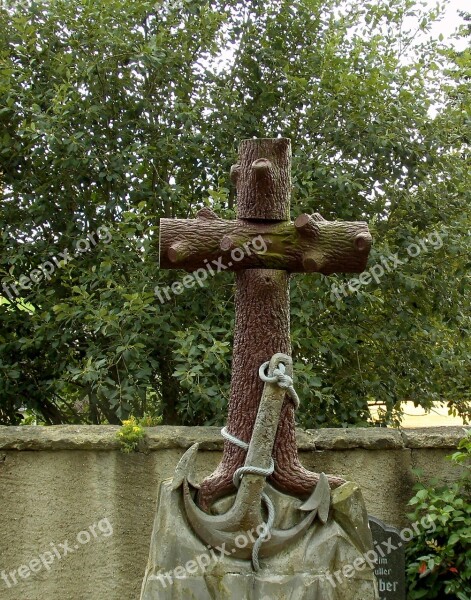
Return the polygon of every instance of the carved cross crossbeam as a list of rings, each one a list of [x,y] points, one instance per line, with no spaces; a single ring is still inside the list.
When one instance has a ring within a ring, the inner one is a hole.
[[[160,225],[160,268],[193,271],[215,261],[236,272],[235,325],[232,365],[231,392],[228,410],[227,431],[248,443],[251,436],[263,388],[258,372],[259,367],[277,353],[291,354],[289,327],[289,273],[304,272],[334,273],[361,272],[365,269],[372,238],[365,222],[325,221],[319,214],[298,216],[293,223],[289,221],[291,185],[291,152],[290,139],[245,139],[239,147],[239,163],[231,168],[231,177],[237,189],[237,220],[227,221],[219,218],[212,210],[205,208],[198,212],[196,219],[162,219]],[[292,402],[285,400],[274,449],[275,470],[269,479],[278,489],[296,495],[309,495],[319,479],[319,475],[308,471],[300,464],[296,447],[294,411]],[[215,499],[233,490],[233,472],[244,463],[246,453],[240,448],[226,441],[222,460],[216,471],[202,482],[198,496],[201,507],[208,510]],[[234,249],[247,249],[255,238],[263,241],[263,251],[256,245],[232,261]],[[340,478],[329,477],[332,487],[343,482]]]
[[[239,220],[230,221],[221,219],[210,209],[205,208],[198,212],[195,219],[161,219],[160,250],[160,267],[167,269],[177,268],[193,271],[221,258],[225,268],[234,271],[253,268],[285,270],[289,272],[317,272],[327,275],[340,272],[360,273],[364,270],[371,240],[366,223],[358,222],[326,221],[317,213],[311,216],[302,213],[293,223],[288,221],[270,222]],[[263,241],[263,251],[247,251],[255,237]],[[241,249],[235,261],[230,261],[231,253],[236,248]]]

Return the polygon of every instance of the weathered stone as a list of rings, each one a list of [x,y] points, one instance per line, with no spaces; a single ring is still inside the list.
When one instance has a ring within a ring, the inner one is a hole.
[[[364,428],[308,430],[296,429],[297,448],[302,451],[327,450],[347,450],[358,448],[373,450],[383,450],[404,448],[417,449],[425,449],[429,448],[446,449],[455,448],[464,435],[465,427],[448,427],[396,430],[385,428]],[[0,450],[116,450],[120,447],[116,434],[118,426],[59,425],[46,427],[28,426],[14,427],[0,426]],[[213,451],[222,450],[224,443],[219,427],[193,427],[160,426],[146,428],[146,450],[186,449],[199,442],[200,449]]]
[[[185,519],[181,490],[172,490],[171,481],[167,480],[161,485],[148,565],[142,589],[141,600],[236,600],[378,600],[377,588],[372,566],[362,561],[364,552],[372,549],[372,539],[364,503],[358,485],[348,483],[333,491],[331,516],[324,526],[317,519],[303,539],[288,546],[279,555],[261,560],[262,570],[255,572],[250,561],[240,560],[225,556],[223,551],[208,549],[194,534]],[[267,487],[276,509],[275,527],[287,529],[300,520],[299,507],[303,502]],[[216,503],[213,508],[217,514],[226,512],[233,500],[233,496]],[[247,539],[241,538],[240,545],[248,542],[250,532]]]
[[[222,450],[224,443],[221,433],[220,427],[194,427],[172,426],[160,426],[158,427],[146,428],[147,440],[147,446],[149,450],[157,450],[169,448],[174,448],[187,449],[197,442],[201,450]]]
[[[309,431],[316,448],[320,450],[345,449],[360,447],[367,449],[389,449],[402,448],[404,444],[399,431],[385,428],[366,428],[362,429],[353,428],[349,429],[327,429],[313,430]]]
[[[314,435],[313,437],[313,430],[303,430],[298,428],[296,431],[296,438],[297,446],[299,450],[316,450],[316,440]]]
[[[456,448],[459,442],[464,436],[468,428],[456,426],[445,426],[441,427],[435,427],[415,429],[402,429],[401,433],[404,441],[404,445],[412,449],[423,448]]]
[[[14,427],[0,426],[0,448],[6,450],[91,450],[95,449],[104,450],[114,450],[119,449],[120,445],[116,436],[119,426],[88,426],[62,425],[45,427],[35,426],[22,426]]]
[[[104,426],[87,426],[61,425],[47,427],[29,426],[9,427],[0,425],[0,449],[13,450],[119,450],[120,444],[116,435],[121,427],[108,425]],[[190,427],[160,426],[145,428],[146,436],[142,449],[149,450],[176,449],[187,449],[197,441],[200,445],[201,450],[223,450],[223,440],[218,427]]]
[[[411,468],[421,473],[426,474],[424,478],[439,478],[442,485],[451,484],[466,473],[467,469],[465,465],[453,465],[447,458],[452,453],[453,449],[447,448],[431,447],[433,448],[418,448],[410,450],[411,458]]]

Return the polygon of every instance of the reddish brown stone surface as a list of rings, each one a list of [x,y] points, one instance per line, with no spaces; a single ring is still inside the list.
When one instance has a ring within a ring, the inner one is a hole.
[[[263,389],[258,373],[259,366],[278,352],[291,354],[289,323],[289,272],[360,272],[365,268],[371,240],[366,223],[327,222],[319,215],[300,215],[293,224],[289,222],[291,148],[289,139],[244,139],[239,148],[239,162],[231,169],[231,177],[237,188],[237,221],[224,221],[209,209],[202,209],[195,220],[162,220],[160,236],[160,268],[182,268],[189,270],[203,267],[207,260],[226,256],[225,266],[236,271],[235,324],[231,387],[227,424],[229,433],[249,443]],[[270,479],[277,488],[293,495],[308,496],[318,481],[318,474],[306,470],[300,463],[296,444],[294,409],[292,402],[287,397],[283,407],[274,450],[275,470]],[[216,470],[202,482],[198,497],[201,507],[208,509],[217,498],[233,491],[232,476],[245,460],[245,451],[225,441],[222,461]],[[260,234],[267,243],[267,251],[229,265],[229,251]],[[333,488],[344,481],[337,477],[328,477]]]

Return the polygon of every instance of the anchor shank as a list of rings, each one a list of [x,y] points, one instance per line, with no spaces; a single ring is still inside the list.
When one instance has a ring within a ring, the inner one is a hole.
[[[282,408],[287,390],[282,388],[276,383],[265,383],[250,442],[245,463],[245,466],[256,466],[266,469],[270,468],[272,461],[272,454]],[[271,359],[268,371],[268,376],[272,376],[274,370],[278,365],[281,360],[286,367],[286,373],[292,377],[291,359],[287,355],[281,354],[277,354]]]
[[[271,383],[265,383],[244,466],[261,468],[269,471],[272,466],[272,453],[281,412],[287,390],[282,388],[275,382]],[[241,524],[243,529],[255,528],[263,522],[261,510],[261,496],[266,484],[266,475],[260,474],[244,474],[241,482],[236,501],[243,505]],[[291,359],[288,355],[277,353],[271,359],[268,368],[268,376],[272,377],[274,371],[282,361],[285,366],[287,375],[292,376],[292,364]]]

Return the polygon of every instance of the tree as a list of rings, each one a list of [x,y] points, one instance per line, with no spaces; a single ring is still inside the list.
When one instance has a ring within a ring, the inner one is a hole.
[[[2,178],[0,274],[4,285],[0,313],[0,423],[17,423],[22,405],[47,422],[117,422],[131,413],[162,412],[166,423],[211,424],[223,422],[229,381],[234,281],[225,273],[161,302],[154,289],[171,285],[176,275],[158,270],[157,243],[159,217],[192,217],[202,206],[211,206],[222,218],[234,217],[234,192],[228,176],[241,138],[289,136],[293,143],[293,218],[302,212],[319,212],[327,219],[368,220],[375,240],[369,269],[395,253],[402,262],[368,284],[341,288],[350,277],[292,276],[292,340],[298,391],[303,400],[298,419],[305,426],[350,425],[367,421],[369,401],[382,404],[386,423],[399,416],[404,398],[430,408],[434,400],[445,399],[458,414],[469,415],[469,244],[468,240],[469,154],[460,137],[464,116],[446,93],[446,56],[437,40],[420,41],[404,25],[413,16],[425,32],[437,14],[422,14],[414,1],[386,0],[370,4],[332,0],[225,2],[201,0],[163,3],[106,0],[98,4],[57,0],[5,6],[0,13],[0,154]],[[47,274],[46,262],[55,265],[54,272],[24,290],[19,282],[41,266]],[[444,105],[433,118],[429,111],[440,99]],[[74,259],[56,264],[67,249]],[[419,244],[419,254],[410,257],[411,244]]]

